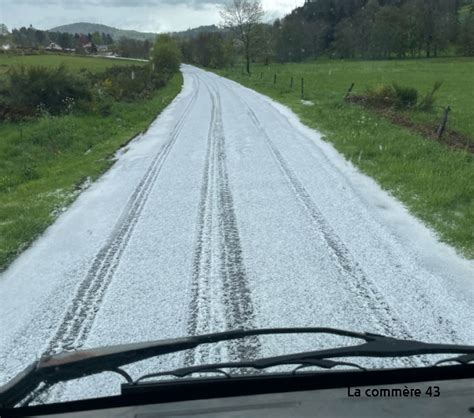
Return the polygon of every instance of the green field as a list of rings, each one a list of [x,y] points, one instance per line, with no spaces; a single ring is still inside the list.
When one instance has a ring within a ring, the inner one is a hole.
[[[113,156],[116,150],[134,136],[148,127],[152,120],[171,102],[181,89],[183,77],[179,74],[173,77],[164,88],[157,91],[151,99],[134,102],[113,102],[110,115],[106,117],[94,113],[86,114],[71,114],[58,117],[45,117],[35,120],[15,123],[7,122],[0,123],[0,271],[4,269],[14,258],[51,224],[64,207],[70,204],[77,196],[82,184],[95,180],[113,164]],[[79,68],[92,65],[98,70],[116,61],[74,58],[71,62]],[[54,65],[51,56],[45,58],[49,65]]]
[[[0,75],[8,70],[9,66],[17,64],[30,65],[40,65],[49,67],[53,67],[62,64],[73,70],[79,70],[83,68],[93,71],[100,71],[115,65],[136,65],[140,63],[136,61],[91,57],[84,57],[68,55],[54,55],[50,54],[38,55],[27,55],[23,56],[8,54],[0,54]]]
[[[443,81],[434,111],[430,113],[414,112],[406,113],[411,119],[435,126],[440,118],[442,108],[449,104],[453,110],[450,116],[449,126],[474,140],[474,98],[472,91],[474,84],[474,59],[455,59],[387,61],[318,61],[301,64],[273,64],[269,66],[254,66],[252,76],[243,75],[241,68],[218,71],[222,75],[228,77],[271,97],[288,106],[297,113],[305,124],[321,131],[329,142],[364,172],[377,180],[379,184],[403,202],[412,212],[438,233],[441,239],[453,245],[467,258],[474,258],[474,156],[464,151],[457,151],[395,125],[371,111],[344,102],[343,98],[351,83],[355,83],[354,93],[364,93],[367,88],[382,83],[396,83],[414,87],[424,94],[438,80]],[[301,100],[300,85],[304,77],[305,92],[304,99],[313,102],[313,106],[304,105]],[[290,88],[290,77],[294,77],[294,89]],[[276,73],[277,83],[273,84]]]

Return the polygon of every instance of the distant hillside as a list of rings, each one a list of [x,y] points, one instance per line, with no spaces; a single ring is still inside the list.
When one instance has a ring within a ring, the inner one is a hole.
[[[202,26],[184,31],[177,32],[173,32],[172,35],[182,38],[193,38],[197,37],[200,33],[219,32],[223,31],[221,29],[215,25],[210,25],[208,26]]]
[[[79,22],[81,23],[76,23],[65,25],[60,26],[50,29],[51,32],[63,32],[72,34],[79,33],[86,34],[96,32],[108,34],[115,40],[117,40],[123,37],[140,40],[147,40],[145,39],[154,40],[157,34],[151,33],[140,32],[132,30],[124,30],[100,24],[89,23]]]

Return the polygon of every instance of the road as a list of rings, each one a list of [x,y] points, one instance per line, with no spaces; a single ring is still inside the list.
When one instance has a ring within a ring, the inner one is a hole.
[[[293,326],[327,326],[439,342],[474,343],[473,325],[474,275],[473,263],[457,256],[453,249],[437,241],[434,234],[409,214],[404,207],[346,161],[316,132],[303,126],[289,110],[242,86],[196,68],[184,66],[184,90],[144,133],[118,154],[114,167],[80,196],[46,233],[0,277],[0,384],[6,381],[38,356],[68,350],[173,337],[238,328]],[[137,373],[204,361],[246,358],[346,343],[336,337],[317,339],[307,337],[263,338],[209,347],[130,368]],[[95,379],[57,389],[49,398],[64,399],[118,389],[108,380]]]

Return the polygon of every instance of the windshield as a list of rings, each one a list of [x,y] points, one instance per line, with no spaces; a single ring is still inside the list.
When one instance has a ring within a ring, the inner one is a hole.
[[[474,96],[474,1],[352,0],[107,1],[75,0],[74,8],[59,0],[49,0],[47,7],[34,1],[2,0],[0,6],[0,385],[5,384],[38,358],[60,353],[236,330],[300,327],[324,327],[424,342],[463,345],[474,344],[474,164]],[[127,365],[126,370],[132,377],[203,364],[250,361],[274,356],[350,346],[361,342],[342,334],[301,334],[257,335],[204,345]],[[33,394],[32,403],[62,402],[120,393],[120,376],[105,374],[57,385]],[[346,360],[366,368],[423,367],[447,356],[437,357],[367,358]],[[240,375],[294,370],[293,365],[261,370],[239,369]]]

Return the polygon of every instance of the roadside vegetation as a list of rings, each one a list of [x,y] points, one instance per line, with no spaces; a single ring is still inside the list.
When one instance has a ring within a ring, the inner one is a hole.
[[[222,75],[263,93],[288,106],[297,113],[306,125],[320,130],[328,141],[349,160],[367,174],[371,176],[384,188],[400,200],[417,216],[438,232],[442,240],[453,245],[468,258],[474,258],[474,155],[464,149],[452,148],[443,143],[443,139],[439,142],[397,124],[371,108],[352,104],[344,99],[350,84],[355,84],[352,94],[387,99],[390,95],[394,101],[392,110],[411,120],[428,125],[434,133],[439,123],[444,107],[450,104],[452,109],[448,122],[451,129],[458,131],[474,143],[474,120],[471,115],[474,105],[471,91],[465,86],[474,85],[474,59],[438,59],[421,61],[414,60],[392,61],[319,61],[302,64],[290,64],[254,65],[252,75],[243,74],[242,68],[237,68],[217,71]],[[434,85],[440,80],[444,82],[435,94],[431,109],[418,109],[415,103],[413,90],[425,93],[432,91]],[[401,86],[414,86],[418,89],[406,87],[408,102],[400,106],[392,83]],[[304,93],[301,95],[301,79],[304,79]]]
[[[38,56],[30,57],[18,64],[10,65],[0,80],[0,271],[6,267],[18,253],[28,246],[77,196],[80,191],[97,178],[113,164],[115,152],[137,134],[145,130],[156,116],[171,102],[181,89],[182,77],[176,65],[171,67],[160,61],[161,56],[158,52],[154,57],[154,63],[117,65],[113,60],[73,58],[69,57],[58,66],[48,62],[51,58]],[[169,38],[160,38],[157,42],[157,51],[165,44],[169,51],[174,46],[177,60],[181,56],[178,49]],[[35,65],[40,59],[42,65]]]

